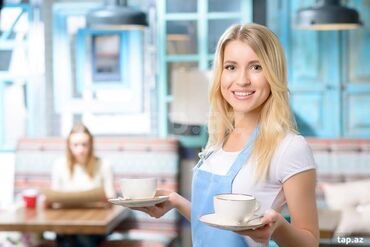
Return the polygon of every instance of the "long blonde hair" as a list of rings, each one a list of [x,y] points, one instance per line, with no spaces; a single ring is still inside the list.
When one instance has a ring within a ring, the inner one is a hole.
[[[86,126],[81,123],[76,123],[72,128],[68,136],[67,141],[66,154],[68,169],[70,173],[70,176],[73,176],[73,170],[75,163],[76,165],[76,160],[70,148],[70,139],[72,134],[79,133],[83,133],[89,136],[89,147],[90,147],[87,158],[85,164],[83,164],[86,171],[90,178],[94,178],[95,174],[96,167],[100,160],[99,158],[95,156],[94,147],[94,140],[93,136],[90,132]]]
[[[218,43],[215,55],[213,81],[210,90],[209,98],[210,102],[210,111],[208,125],[209,137],[206,150],[221,145],[227,136],[234,128],[234,113],[232,108],[224,98],[221,93],[221,76],[223,69],[224,51],[227,44],[233,40],[239,40],[251,47],[258,57],[262,67],[265,76],[271,88],[271,93],[268,99],[264,103],[261,110],[259,124],[259,132],[254,144],[251,156],[256,163],[256,180],[264,180],[268,173],[268,169],[274,152],[282,138],[289,132],[296,133],[296,125],[289,106],[287,80],[286,63],[283,49],[278,39],[274,33],[264,26],[256,24],[237,24],[228,28],[221,37]]]

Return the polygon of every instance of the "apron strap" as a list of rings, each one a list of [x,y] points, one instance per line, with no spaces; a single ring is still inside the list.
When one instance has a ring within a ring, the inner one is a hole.
[[[242,167],[250,157],[253,145],[259,131],[259,127],[257,126],[252,133],[248,141],[239,154],[231,167],[228,172],[227,175],[235,178],[236,174],[239,172]]]

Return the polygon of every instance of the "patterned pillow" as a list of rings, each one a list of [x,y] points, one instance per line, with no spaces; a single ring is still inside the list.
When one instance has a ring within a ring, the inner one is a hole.
[[[367,180],[362,180],[350,182],[342,183],[323,183],[322,186],[325,196],[325,200],[327,204],[330,209],[336,209],[340,210],[346,208],[354,208],[359,205],[366,204],[370,202],[370,179],[365,179]]]
[[[370,234],[370,210],[367,210],[360,212],[354,208],[347,208],[342,210],[341,219],[336,229],[335,234],[335,235],[340,237],[354,235],[358,236],[362,236]]]

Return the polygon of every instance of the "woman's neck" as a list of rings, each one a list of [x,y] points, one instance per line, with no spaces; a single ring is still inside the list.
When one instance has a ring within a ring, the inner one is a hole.
[[[84,159],[75,159],[76,164],[83,166],[85,166],[87,162],[86,161],[88,160]]]
[[[244,135],[250,135],[256,127],[259,121],[259,114],[241,114],[235,113],[234,118],[234,126],[233,133],[239,135],[237,134]]]
[[[248,115],[235,114],[234,123],[234,128],[231,132],[227,137],[225,142],[224,143],[223,147],[224,151],[232,152],[236,151],[240,151],[244,146],[246,142],[256,127],[258,123],[259,118],[254,116]]]

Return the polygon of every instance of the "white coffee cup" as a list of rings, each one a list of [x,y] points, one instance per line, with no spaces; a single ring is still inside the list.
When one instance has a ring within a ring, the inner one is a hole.
[[[260,208],[260,204],[257,202],[256,198],[250,195],[240,194],[222,194],[214,196],[214,207],[215,213],[220,219],[222,221],[229,223],[237,224],[245,222],[252,218],[256,211]]]
[[[157,185],[157,179],[155,178],[124,178],[120,180],[120,183],[122,195],[124,199],[137,199],[152,198],[155,196]]]

